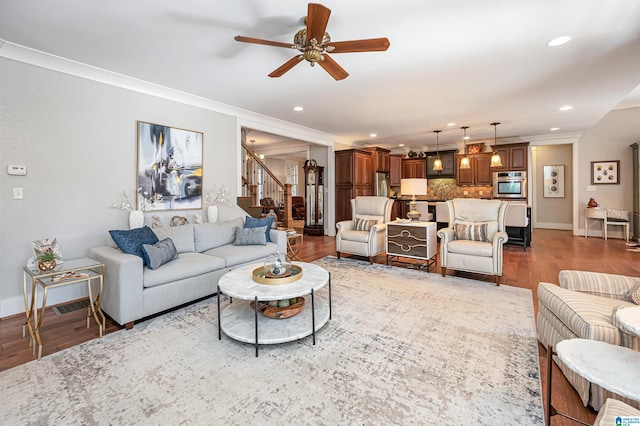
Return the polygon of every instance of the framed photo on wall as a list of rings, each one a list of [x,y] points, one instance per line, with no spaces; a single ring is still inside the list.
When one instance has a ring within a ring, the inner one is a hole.
[[[613,160],[609,161],[591,161],[591,184],[620,184],[620,178],[619,173],[620,164],[620,160]]]
[[[203,147],[203,133],[156,124],[137,121],[137,146],[138,152],[137,175],[137,208],[141,209],[150,205],[156,210],[202,209]]]
[[[565,195],[565,190],[564,173],[565,165],[548,165],[543,167],[544,190],[543,195],[546,198],[563,198]]]

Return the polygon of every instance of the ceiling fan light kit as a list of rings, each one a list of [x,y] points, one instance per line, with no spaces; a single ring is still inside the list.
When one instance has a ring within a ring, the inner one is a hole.
[[[342,80],[349,75],[344,69],[327,54],[328,52],[337,53],[343,53],[377,51],[386,51],[390,44],[387,38],[366,39],[338,42],[331,42],[331,36],[325,31],[330,16],[331,10],[320,4],[308,3],[308,15],[305,19],[306,28],[299,30],[295,35],[293,44],[272,41],[242,36],[235,36],[235,41],[296,49],[302,53],[291,59],[268,75],[273,78],[281,76],[303,60],[308,61],[312,67],[317,63],[336,80]]]

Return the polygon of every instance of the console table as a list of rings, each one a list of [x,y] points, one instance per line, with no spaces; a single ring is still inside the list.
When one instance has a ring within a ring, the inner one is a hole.
[[[426,267],[428,272],[431,265],[436,263],[437,249],[437,224],[434,222],[413,222],[396,221],[387,223],[386,230],[386,264],[389,265],[389,258],[396,259],[401,257],[417,259],[426,261],[422,264],[418,264],[419,267]]]

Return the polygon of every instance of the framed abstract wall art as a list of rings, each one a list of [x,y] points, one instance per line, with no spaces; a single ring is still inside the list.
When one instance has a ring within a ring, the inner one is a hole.
[[[564,165],[549,165],[547,166],[543,166],[543,177],[544,181],[543,186],[544,188],[543,197],[548,198],[562,198],[565,196]]]
[[[620,161],[618,160],[613,160],[609,161],[591,161],[591,184],[620,184],[620,179],[619,175]]]
[[[202,199],[203,155],[203,133],[156,124],[137,121],[137,146],[138,152],[137,177],[138,209],[170,210],[201,209],[203,204]]]

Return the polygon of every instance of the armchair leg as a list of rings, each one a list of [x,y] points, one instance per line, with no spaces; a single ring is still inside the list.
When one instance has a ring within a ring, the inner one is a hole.
[[[501,285],[500,284],[500,280],[501,276],[500,275],[496,275],[495,278],[496,287],[497,286]]]
[[[446,267],[441,267],[441,271],[442,277],[445,277],[446,275]]]
[[[373,264],[373,256],[369,256],[369,260],[370,264]]]
[[[341,254],[338,250],[337,254],[337,258],[340,259],[341,255]]]

